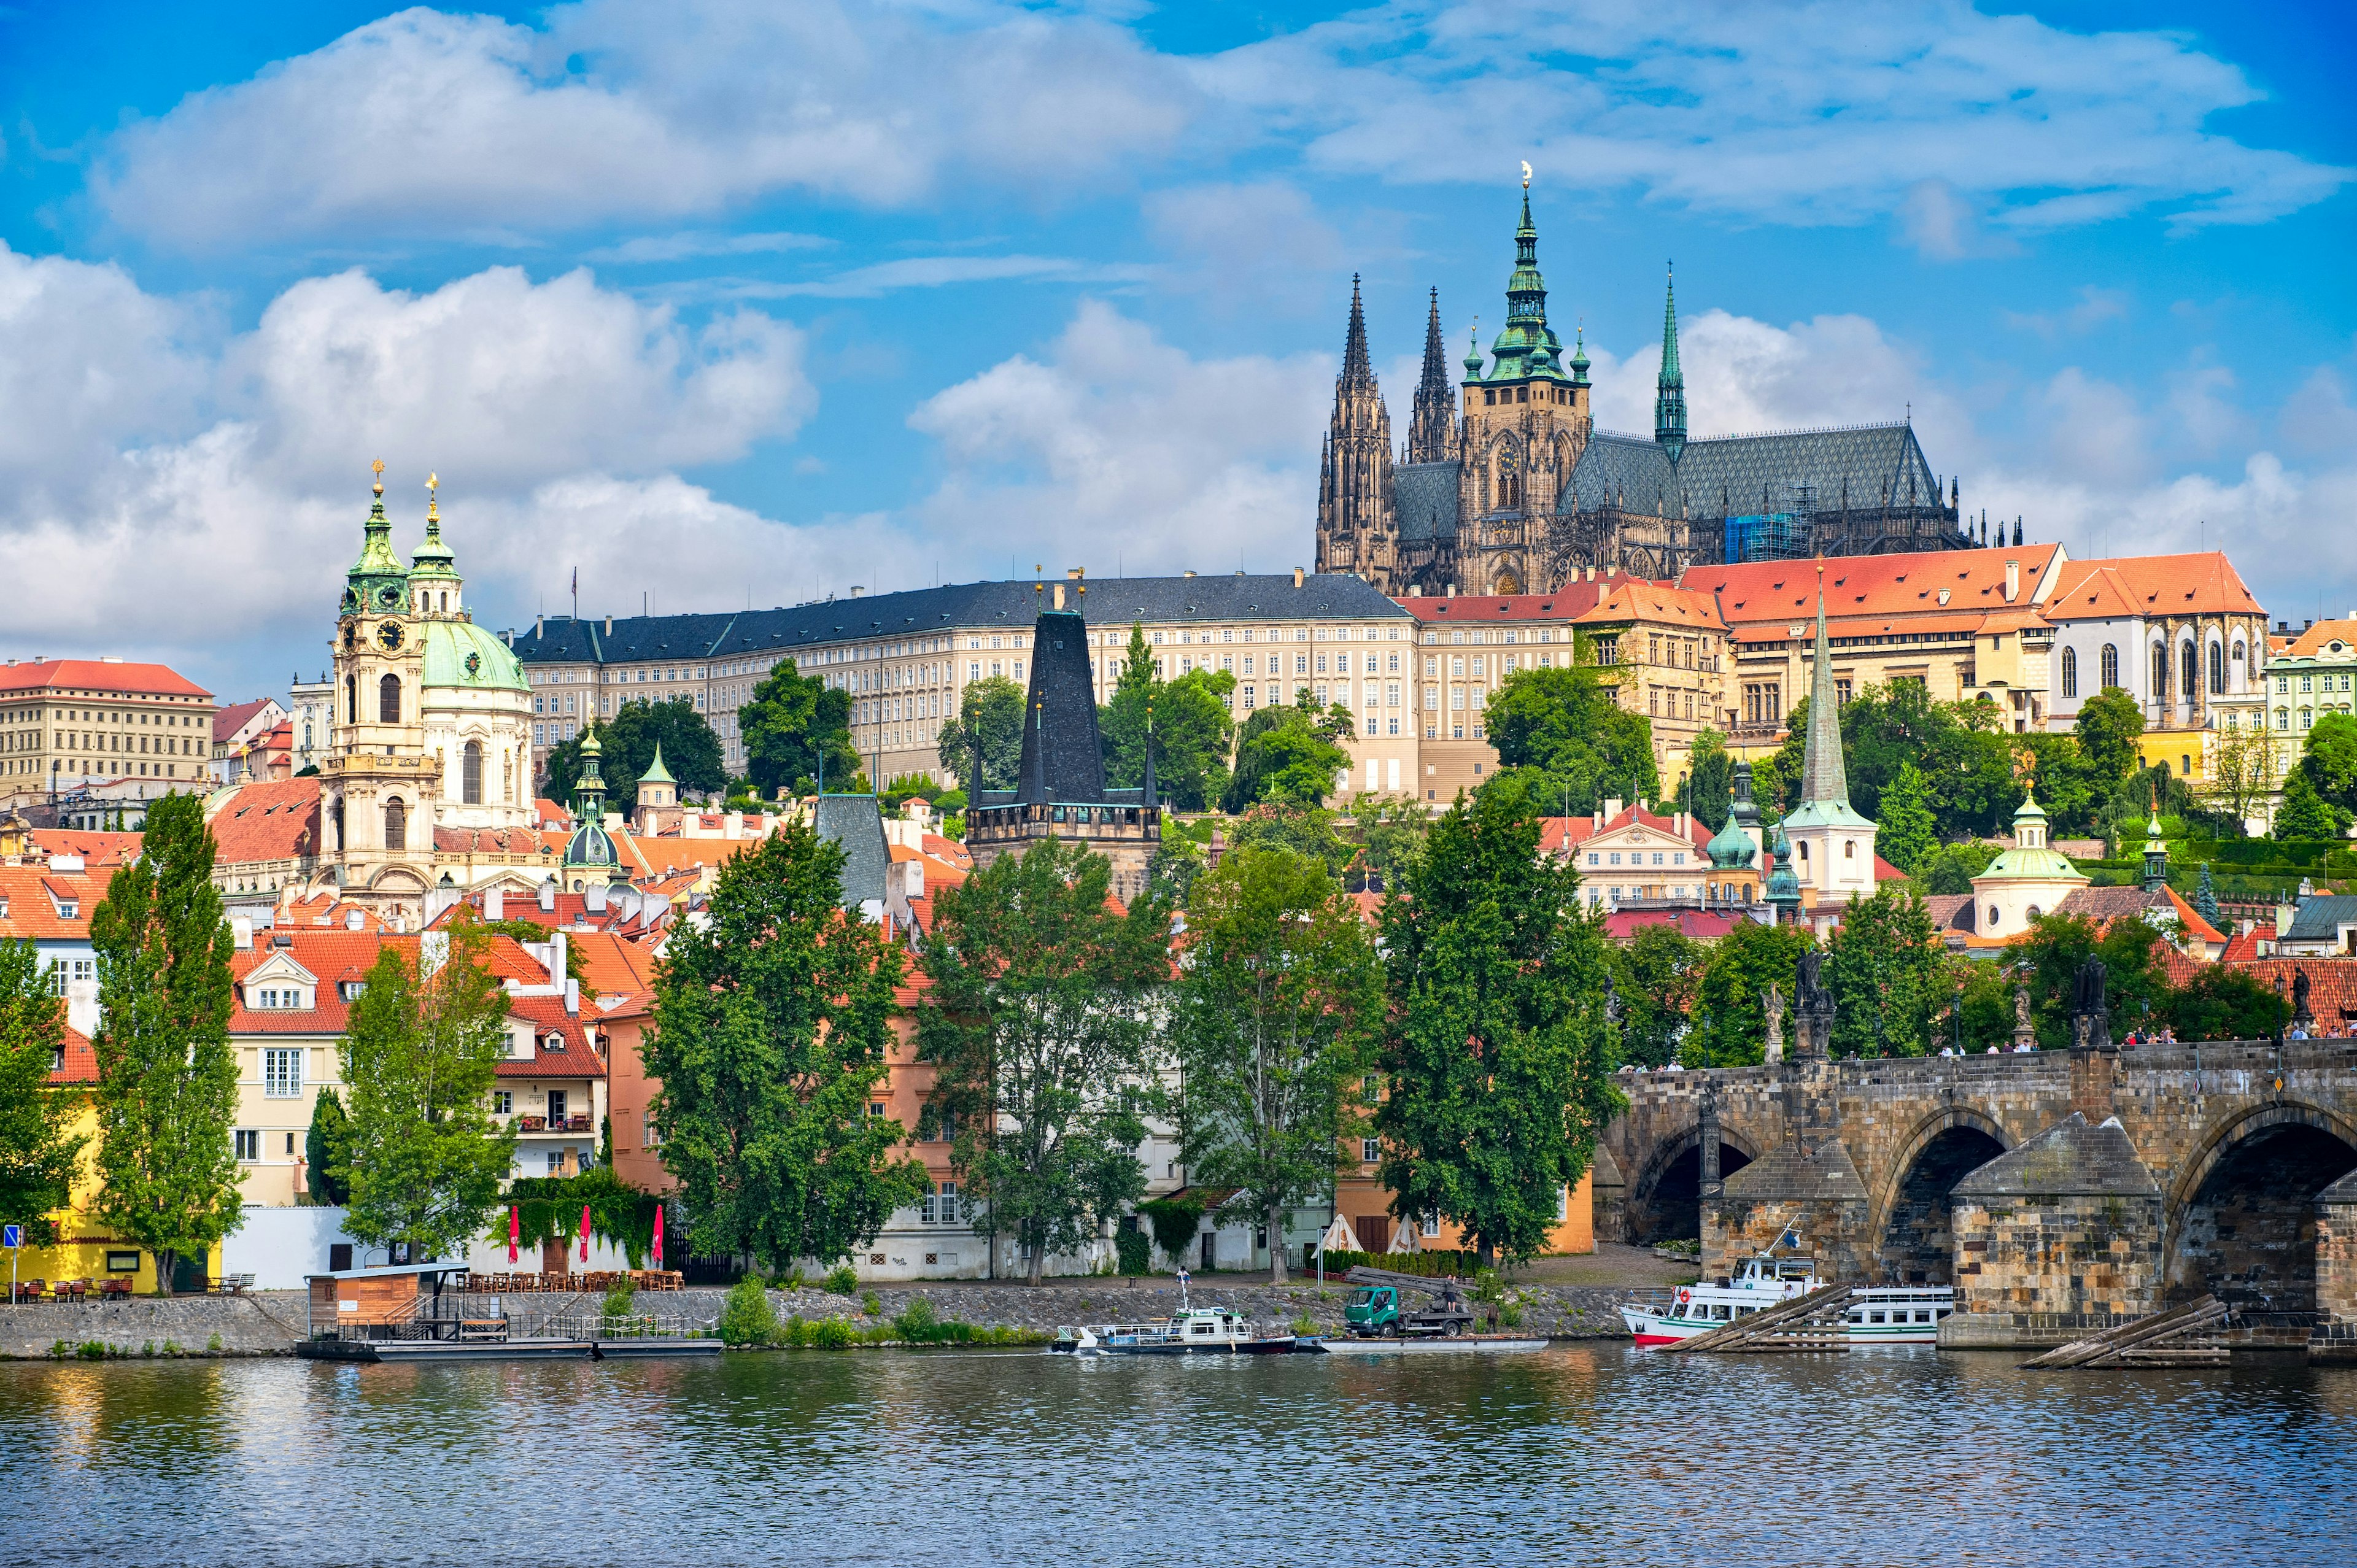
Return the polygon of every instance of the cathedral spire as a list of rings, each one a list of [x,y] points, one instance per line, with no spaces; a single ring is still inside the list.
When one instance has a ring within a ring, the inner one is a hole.
[[[1392,445],[1389,419],[1372,365],[1359,277],[1354,274],[1343,364],[1335,384],[1335,397],[1321,464],[1316,564],[1319,573],[1352,573],[1374,582],[1390,570],[1394,531],[1392,519]]]
[[[1450,385],[1437,300],[1437,286],[1431,292],[1421,377],[1415,395],[1405,460],[1414,463],[1447,461],[1455,442],[1455,400]]]
[[[1346,338],[1345,355],[1338,392],[1342,387],[1356,391],[1373,387],[1374,381],[1365,329],[1359,275],[1354,273],[1352,296]]]
[[[1818,563],[1818,599],[1810,697],[1810,710],[1800,794],[1802,806],[1849,806],[1839,714],[1838,693],[1832,671],[1823,584],[1824,565]]]
[[[1655,413],[1655,438],[1674,464],[1681,456],[1686,440],[1686,415],[1684,381],[1678,351],[1673,268],[1667,285],[1661,364],[1658,377]]]
[[[1566,380],[1560,363],[1560,340],[1545,322],[1546,287],[1536,260],[1536,232],[1530,205],[1528,171],[1526,164],[1520,219],[1515,233],[1516,264],[1507,285],[1508,323],[1491,346],[1493,360],[1485,381],[1489,382]]]

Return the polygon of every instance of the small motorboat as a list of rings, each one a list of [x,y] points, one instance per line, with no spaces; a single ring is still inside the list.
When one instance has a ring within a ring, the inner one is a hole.
[[[1069,1344],[1060,1338],[1055,1348],[1078,1356],[1126,1355],[1279,1355],[1293,1353],[1297,1337],[1290,1334],[1259,1334],[1253,1323],[1222,1308],[1186,1309],[1161,1324],[1084,1326],[1074,1331]]]
[[[1702,1283],[1676,1289],[1674,1303],[1666,1308],[1644,1303],[1630,1303],[1620,1308],[1625,1322],[1640,1347],[1660,1346],[1705,1334],[1738,1319],[1802,1295],[1820,1287],[1813,1259],[1806,1257],[1776,1257],[1765,1253],[1749,1260],[1737,1278],[1723,1284]]]

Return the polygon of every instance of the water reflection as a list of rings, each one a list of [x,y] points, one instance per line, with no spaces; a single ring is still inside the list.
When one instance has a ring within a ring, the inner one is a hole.
[[[1523,1357],[1152,1362],[963,1352],[728,1357],[716,1361],[354,1367],[277,1361],[0,1367],[0,1559],[484,1563],[660,1561],[1288,1563],[1331,1556],[1444,1563],[2339,1563],[2357,1549],[2357,1371],[2315,1369],[2026,1374],[2008,1358],[1898,1349],[1828,1358],[1668,1358],[1598,1346]]]

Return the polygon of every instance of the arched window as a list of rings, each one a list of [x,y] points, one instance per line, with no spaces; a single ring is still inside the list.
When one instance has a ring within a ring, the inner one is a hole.
[[[2151,650],[2152,685],[2150,695],[2155,701],[2165,700],[2169,693],[2169,664],[2168,650],[2164,645],[2153,644]]]
[[[2194,644],[2190,640],[2180,644],[2179,663],[2180,679],[2180,689],[2183,696],[2190,700],[2196,696],[2201,690],[2198,657]]]
[[[406,814],[404,803],[397,798],[389,801],[384,809],[384,847],[388,850],[397,851],[405,850],[405,831]]]
[[[2075,697],[2077,693],[2077,662],[2075,650],[2065,646],[2061,657],[2061,694],[2065,697]]]
[[[391,672],[382,676],[379,683],[379,699],[380,723],[397,724],[401,721],[401,684],[398,677]]]
[[[2117,687],[2120,683],[2118,653],[2115,645],[2106,643],[2102,648],[2099,660],[2101,685],[2105,688]]]
[[[347,712],[347,723],[355,725],[358,723],[357,676],[348,675],[346,682]]]
[[[442,592],[437,595],[437,609],[442,612],[447,612],[447,592]]]
[[[478,805],[482,803],[483,753],[480,743],[470,739],[463,746],[461,763],[461,798],[464,804]]]
[[[2220,643],[2212,642],[2209,648],[2209,690],[2213,694],[2223,694],[2226,691],[2224,646]]]

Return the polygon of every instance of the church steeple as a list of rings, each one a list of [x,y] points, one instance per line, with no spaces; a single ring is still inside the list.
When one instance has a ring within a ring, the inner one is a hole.
[[[416,611],[419,615],[464,613],[460,598],[463,583],[455,568],[455,554],[442,538],[438,507],[438,476],[430,474],[426,486],[430,493],[425,540],[413,553],[409,579]]]
[[[1662,353],[1655,409],[1655,438],[1674,464],[1682,455],[1686,439],[1686,414],[1684,381],[1679,360],[1673,271],[1667,286]]]
[[[1833,677],[1823,585],[1824,568],[1820,563],[1817,614],[1810,699],[1810,710],[1800,794],[1801,806],[1836,806],[1847,811],[1849,800],[1838,708],[1838,691]]]
[[[362,613],[398,614],[407,607],[407,572],[390,545],[390,526],[383,504],[382,461],[373,462],[372,505],[365,526],[362,550],[348,571],[348,584],[342,598],[341,614],[348,616]]]
[[[1455,400],[1449,380],[1437,302],[1437,286],[1431,292],[1422,371],[1415,400],[1414,413],[1407,440],[1405,461],[1412,463],[1441,462],[1448,458],[1456,444]]]
[[[1530,173],[1525,164],[1520,221],[1515,232],[1516,265],[1507,285],[1508,321],[1491,347],[1493,357],[1486,382],[1567,380],[1562,368],[1559,339],[1547,325],[1545,313],[1546,287],[1536,261],[1536,232],[1531,211],[1529,194]]]
[[[1317,534],[1317,569],[1321,573],[1352,573],[1387,588],[1395,542],[1392,505],[1392,446],[1388,415],[1372,365],[1359,279],[1355,274],[1342,367],[1336,382],[1334,404],[1322,458]]]

